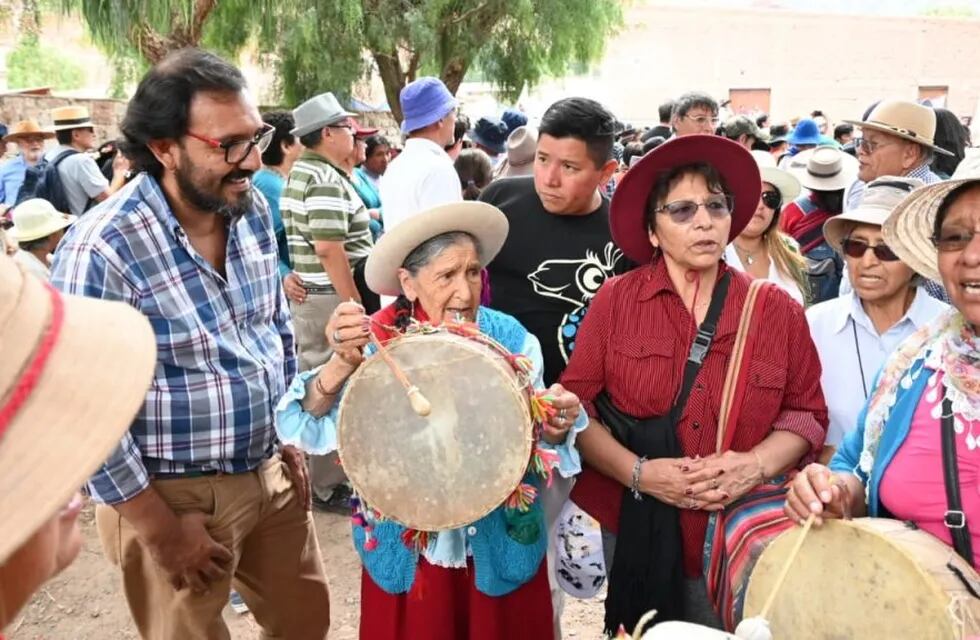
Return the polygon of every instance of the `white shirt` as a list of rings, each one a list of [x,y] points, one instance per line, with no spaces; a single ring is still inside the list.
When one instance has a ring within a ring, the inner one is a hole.
[[[423,138],[410,138],[405,143],[403,151],[392,161],[381,178],[379,193],[383,208],[383,223],[385,231],[390,231],[409,218],[430,208],[463,200],[460,181],[453,162],[444,149],[431,140]],[[394,302],[395,298],[388,296],[381,296],[381,304],[386,306]]]
[[[829,412],[830,423],[826,440],[827,444],[837,446],[845,435],[856,428],[858,417],[865,404],[877,374],[887,358],[905,339],[949,306],[929,296],[924,289],[918,288],[909,309],[899,322],[880,335],[855,294],[849,293],[814,306],[806,312],[812,337],[818,352],[822,369],[821,383]]]
[[[777,267],[775,260],[770,257],[770,261],[769,273],[766,280],[772,282],[787,292],[791,297],[802,305],[804,301],[802,292],[799,287],[793,279],[785,276]],[[739,270],[745,272],[746,270],[735,249],[734,244],[730,244],[726,248],[724,259],[727,264],[731,267]]]
[[[459,178],[452,161],[446,152],[433,141],[422,138],[411,138],[406,141],[403,151],[390,164],[380,181],[380,198],[384,206],[383,220],[385,230],[390,231],[412,216],[435,206],[462,201],[462,192]]]

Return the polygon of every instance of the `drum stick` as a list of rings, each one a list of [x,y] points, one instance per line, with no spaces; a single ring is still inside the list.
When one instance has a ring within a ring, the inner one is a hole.
[[[788,557],[785,562],[777,579],[758,617],[764,619],[768,619],[769,612],[782,585],[785,580],[792,565],[801,548],[803,543],[815,520],[816,514],[811,512],[808,517]]]
[[[414,412],[420,416],[428,416],[431,412],[431,405],[417,387],[413,385],[396,361],[391,356],[384,345],[377,338],[372,331],[370,335],[373,343],[377,349],[380,356],[388,366],[398,381],[402,384],[406,391],[411,406]]]

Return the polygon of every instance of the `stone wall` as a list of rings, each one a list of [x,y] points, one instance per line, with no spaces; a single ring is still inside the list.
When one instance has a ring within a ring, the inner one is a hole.
[[[13,94],[0,95],[0,120],[9,126],[18,121],[31,118],[38,120],[44,128],[52,125],[51,110],[57,107],[72,105],[88,106],[96,131],[96,139],[100,142],[117,138],[119,134],[119,126],[125,111],[126,101],[107,99],[90,99],[56,96]]]

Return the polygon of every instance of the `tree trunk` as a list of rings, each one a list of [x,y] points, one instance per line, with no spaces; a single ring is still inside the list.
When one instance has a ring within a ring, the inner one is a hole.
[[[401,90],[406,84],[404,71],[403,73],[396,49],[389,53],[376,51],[371,51],[384,86],[386,98],[394,118],[399,123],[404,119],[399,99]]]
[[[168,36],[164,36],[153,30],[147,24],[142,23],[137,26],[132,40],[143,57],[152,64],[156,64],[173,51],[188,47],[194,47],[199,46],[203,33],[204,24],[212,11],[216,8],[218,0],[195,0],[192,14],[188,23],[184,25],[175,14],[173,32]]]
[[[466,60],[456,57],[446,62],[440,75],[442,80],[452,94],[455,95],[468,70],[471,60]]]

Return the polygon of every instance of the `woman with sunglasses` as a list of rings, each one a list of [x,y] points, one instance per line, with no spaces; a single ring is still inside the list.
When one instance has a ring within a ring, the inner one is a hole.
[[[910,522],[953,547],[960,556],[980,568],[974,553],[980,543],[980,493],[976,489],[980,475],[977,440],[980,435],[980,159],[967,156],[951,180],[918,188],[904,199],[883,223],[883,237],[893,252],[923,278],[943,282],[954,308],[947,309],[907,338],[886,360],[870,389],[869,399],[857,421],[858,428],[847,435],[828,466],[812,464],[796,477],[787,499],[786,514],[801,523],[813,513],[821,519],[848,516],[890,517]]]
[[[808,282],[807,265],[794,240],[779,230],[779,221],[782,204],[792,202],[800,193],[801,187],[798,179],[788,172],[778,169],[771,154],[765,151],[753,151],[752,154],[758,165],[763,180],[761,197],[752,218],[742,232],[725,250],[725,261],[731,267],[743,271],[755,279],[767,279],[784,289],[794,299],[802,305],[807,299]]]
[[[824,235],[829,245],[842,254],[853,290],[837,298],[815,305],[806,314],[822,365],[822,385],[830,416],[830,425],[823,460],[829,460],[845,435],[856,428],[858,415],[867,401],[874,377],[890,354],[910,335],[941,313],[948,306],[931,297],[919,285],[922,280],[883,243],[881,225],[909,193],[924,183],[912,178],[882,177],[869,184],[864,199],[858,208],[830,219],[824,226]]]
[[[561,383],[580,397],[592,420],[578,438],[579,451],[591,468],[579,476],[572,499],[602,523],[609,588],[606,604],[605,628],[612,633],[622,623],[631,629],[641,614],[657,608],[659,620],[680,619],[718,627],[720,622],[701,575],[709,513],[726,508],[763,482],[817,457],[825,439],[827,413],[819,385],[819,363],[800,304],[775,285],[763,284],[750,333],[760,338],[746,352],[740,369],[744,390],[738,413],[724,431],[726,445],[718,452],[717,438],[724,380],[752,280],[721,260],[726,246],[744,230],[758,207],[761,183],[759,168],[749,152],[735,142],[717,136],[693,135],[672,139],[642,158],[624,177],[613,198],[610,213],[613,238],[629,259],[642,266],[606,282],[592,300]]]

